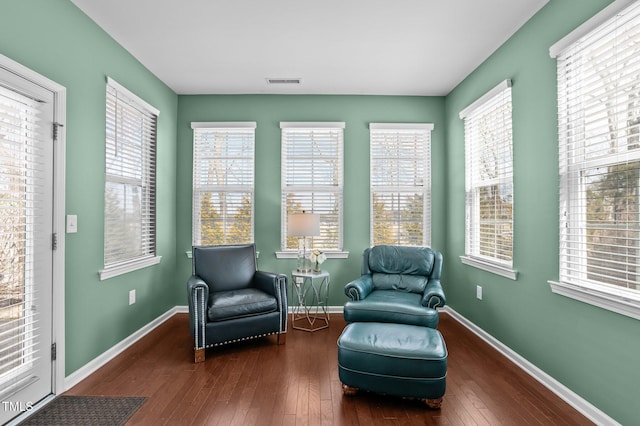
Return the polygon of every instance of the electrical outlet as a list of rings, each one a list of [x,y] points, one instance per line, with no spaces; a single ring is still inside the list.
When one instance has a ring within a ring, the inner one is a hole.
[[[134,289],[129,291],[129,305],[135,304],[136,300],[136,290]]]
[[[303,283],[304,279],[303,277],[295,277],[296,281],[296,285],[297,284],[299,285]]]
[[[478,300],[482,300],[483,298],[483,290],[481,286],[479,285],[477,285],[476,288],[476,296]]]

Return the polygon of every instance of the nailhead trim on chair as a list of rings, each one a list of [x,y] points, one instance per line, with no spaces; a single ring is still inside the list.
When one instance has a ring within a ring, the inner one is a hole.
[[[195,349],[203,349],[198,346],[198,312],[205,312],[204,299],[203,295],[197,293],[204,293],[204,289],[199,286],[193,294],[194,299],[193,304],[195,308],[194,317],[195,327],[194,325],[195,345]],[[203,319],[202,326],[202,330],[203,342],[206,335],[205,332],[205,323]],[[200,299],[201,303],[200,309],[198,309],[198,299]]]
[[[280,318],[279,322],[280,326],[280,333],[287,331],[288,319],[288,314],[287,309],[282,309],[286,306],[288,306],[287,300],[287,296],[286,287],[284,293],[282,290],[282,286],[286,280],[286,277],[283,276],[278,278],[277,283],[278,288],[277,289],[277,295],[280,306]],[[285,316],[284,319],[284,327],[282,327],[282,322],[283,324],[282,318],[283,312]],[[284,305],[281,299],[281,294],[284,294]]]
[[[287,328],[288,315],[285,311],[285,323],[284,330],[282,326],[279,332],[273,332],[252,336],[211,344],[206,344],[202,347],[198,347],[197,342],[198,344],[198,312],[205,313],[204,298],[202,295],[198,295],[198,292],[204,293],[204,288],[197,288],[194,294],[194,301],[193,305],[197,307],[198,296],[200,296],[201,304],[201,311],[199,309],[195,309],[194,320],[196,324],[195,331],[195,345],[194,350],[210,348],[236,342],[244,341],[276,334],[284,333]],[[280,295],[282,294],[281,289],[281,284],[284,278],[279,278],[277,281],[277,296],[282,308],[282,301]],[[205,323],[203,320],[202,327],[202,332],[203,340],[206,335],[205,328]],[[280,308],[280,317],[279,324],[282,324],[282,317],[284,309]],[[284,297],[286,302],[286,291]]]
[[[264,337],[275,334],[280,334],[277,332],[273,332],[269,333],[264,334],[247,337],[231,340],[226,341],[212,344],[204,345],[204,349],[212,347],[220,346],[232,343],[239,342],[247,340],[251,340],[257,338]],[[203,349],[201,348],[194,348],[197,349]]]

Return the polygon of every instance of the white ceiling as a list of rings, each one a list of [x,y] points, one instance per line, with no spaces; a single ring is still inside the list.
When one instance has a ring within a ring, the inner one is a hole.
[[[258,94],[262,93],[303,94],[446,95],[544,5],[547,0],[324,0],[71,0],[85,13],[158,77],[179,94]],[[301,85],[268,85],[265,78],[301,78]]]

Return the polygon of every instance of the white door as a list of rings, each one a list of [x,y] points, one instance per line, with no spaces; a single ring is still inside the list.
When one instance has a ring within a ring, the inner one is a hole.
[[[53,239],[53,152],[54,93],[0,67],[0,405],[0,425],[30,409],[35,403],[53,392],[52,329]]]

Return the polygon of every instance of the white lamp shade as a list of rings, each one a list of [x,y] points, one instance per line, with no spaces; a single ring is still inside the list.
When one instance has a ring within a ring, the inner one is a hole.
[[[318,214],[304,213],[296,213],[288,216],[288,236],[298,236],[302,237],[307,236],[320,236],[320,218]]]

